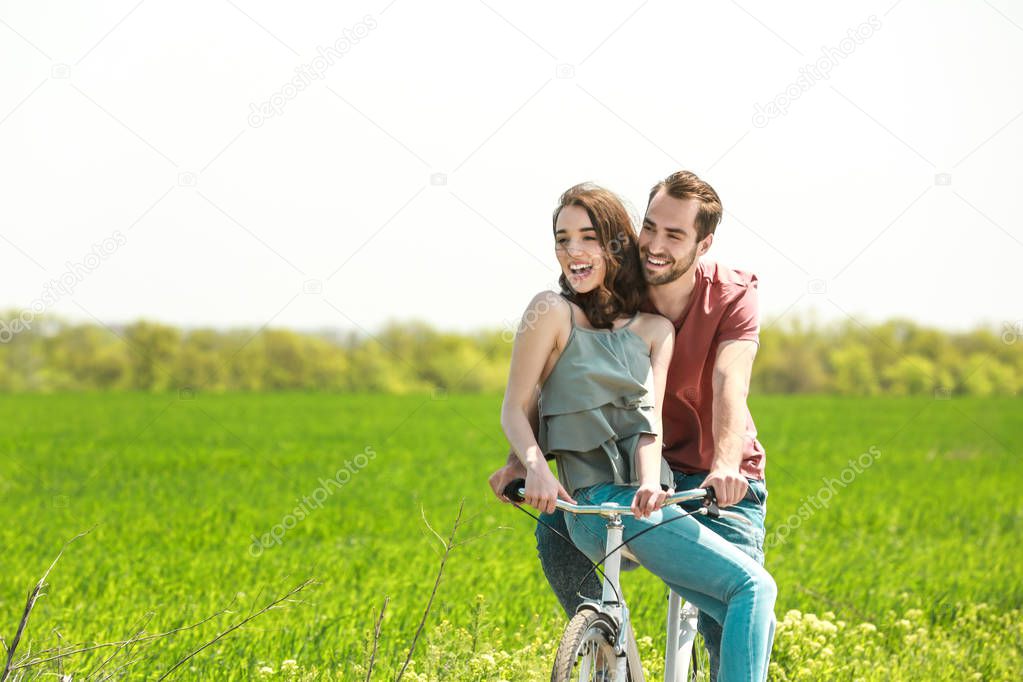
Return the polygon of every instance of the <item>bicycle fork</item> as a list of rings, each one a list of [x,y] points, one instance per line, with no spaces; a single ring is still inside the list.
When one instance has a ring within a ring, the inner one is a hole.
[[[623,600],[619,599],[620,591],[621,545],[624,527],[618,514],[613,514],[607,518],[607,536],[605,553],[610,553],[604,563],[604,578],[600,609],[612,618],[614,622],[619,624],[615,645],[617,675],[616,679],[626,680],[630,669],[632,682],[645,682],[637,646],[631,624],[629,611]]]
[[[618,679],[625,680],[627,667],[632,674],[631,682],[645,682],[629,611],[623,600],[619,602],[622,548],[618,548],[622,541],[624,528],[619,515],[612,515],[606,520],[607,537],[605,553],[609,553],[604,564],[605,579],[603,585],[600,609],[619,624],[615,647]],[[683,600],[675,591],[669,590],[665,660],[665,682],[685,682],[691,666],[699,612],[695,606]]]
[[[668,606],[666,647],[665,658],[665,682],[684,682],[689,671],[693,652],[694,641],[697,631],[698,610],[688,602],[683,605],[681,597],[674,591],[670,589]]]

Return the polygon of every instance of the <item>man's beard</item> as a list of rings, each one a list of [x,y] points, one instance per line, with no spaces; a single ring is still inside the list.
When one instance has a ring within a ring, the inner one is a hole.
[[[685,275],[693,265],[697,257],[697,247],[695,244],[690,253],[681,261],[675,260],[667,270],[658,272],[651,272],[645,265],[648,253],[643,251],[642,255],[644,266],[643,271],[648,285],[656,286],[666,284],[674,281]]]

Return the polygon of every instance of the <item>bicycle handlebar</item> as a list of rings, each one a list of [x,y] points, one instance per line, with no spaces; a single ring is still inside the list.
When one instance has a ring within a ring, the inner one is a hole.
[[[705,506],[693,513],[707,514],[713,518],[723,517],[738,520],[752,526],[752,521],[740,514],[720,509],[717,504],[715,492],[712,487],[680,491],[669,495],[664,502],[664,506],[695,500],[705,500]],[[556,508],[570,513],[604,515],[614,514],[623,515],[633,515],[631,508],[614,503],[606,503],[599,505],[578,505],[559,499],[555,503]],[[524,491],[525,480],[520,478],[512,481],[502,491],[504,496],[515,503],[525,502]]]

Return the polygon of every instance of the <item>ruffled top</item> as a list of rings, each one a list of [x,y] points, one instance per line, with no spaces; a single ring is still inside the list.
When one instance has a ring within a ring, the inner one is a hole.
[[[565,348],[542,387],[540,396],[538,444],[544,453],[556,459],[559,480],[570,494],[581,488],[605,482],[638,486],[639,479],[635,455],[641,434],[659,434],[660,428],[655,409],[655,387],[647,343],[629,328],[636,317],[624,326],[613,330],[591,330],[574,325],[574,309],[572,328]],[[661,458],[661,484],[673,486],[673,477],[667,463]]]

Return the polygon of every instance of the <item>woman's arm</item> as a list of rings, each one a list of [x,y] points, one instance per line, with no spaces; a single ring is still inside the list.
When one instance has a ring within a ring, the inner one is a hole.
[[[505,464],[490,475],[488,482],[493,492],[498,499],[506,503],[512,502],[502,494],[507,484],[517,479],[526,477],[526,471],[522,462],[513,449],[510,449]],[[528,417],[534,435],[538,434],[539,418],[538,409],[539,385],[534,390],[532,399],[528,402],[530,407]]]
[[[508,381],[501,411],[501,425],[513,451],[526,468],[526,488],[525,501],[541,511],[551,514],[555,509],[555,501],[559,498],[575,502],[551,472],[534,434],[534,426],[531,422],[531,412],[536,410],[536,387],[541,383],[543,371],[552,352],[556,349],[559,333],[568,321],[568,304],[551,292],[543,292],[534,297],[524,314],[514,342]]]
[[[651,336],[650,356],[655,388],[655,411],[658,427],[658,435],[642,434],[637,450],[638,468],[640,485],[633,502],[633,511],[637,518],[643,518],[661,507],[666,496],[660,485],[663,428],[662,413],[668,368],[672,357],[675,331],[673,326],[667,319],[657,316],[652,323],[653,332]]]

